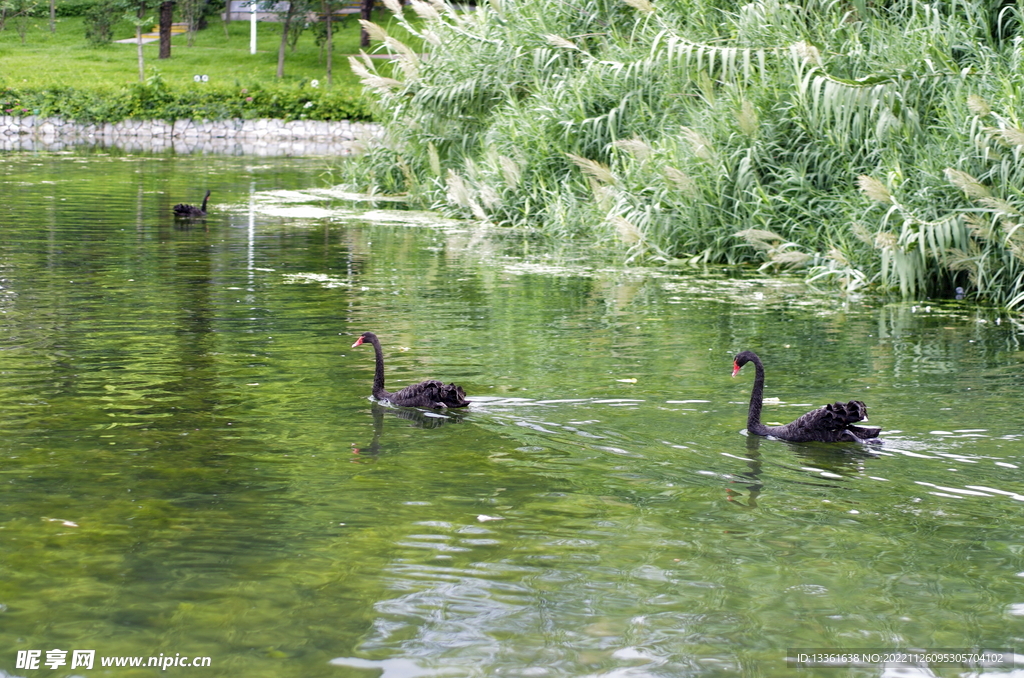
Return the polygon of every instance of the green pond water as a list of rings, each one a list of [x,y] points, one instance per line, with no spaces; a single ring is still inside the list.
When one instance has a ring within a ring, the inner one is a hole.
[[[387,202],[360,207],[328,192],[323,160],[11,154],[0,160],[0,676],[404,677],[435,676],[566,677],[1012,675],[1011,668],[795,669],[785,663],[792,648],[1024,649],[1024,326],[1002,313],[949,302],[887,303],[810,289],[793,280],[611,267],[474,226],[395,212]],[[766,421],[784,422],[834,399],[862,399],[886,440],[882,447],[794,444],[743,436],[753,369],[731,378],[732,355],[756,349],[767,364]],[[433,377],[462,384],[474,403],[456,414],[386,408],[370,401],[373,350],[349,346],[366,329],[382,337],[390,388]],[[209,667],[102,668],[101,657],[210,657]],[[206,186],[213,190],[210,218],[189,228],[172,222],[172,204],[199,201]],[[70,668],[72,650],[96,650],[93,669]],[[18,651],[42,650],[40,669],[17,668]],[[41,664],[54,648],[68,651],[67,664],[53,669]]]

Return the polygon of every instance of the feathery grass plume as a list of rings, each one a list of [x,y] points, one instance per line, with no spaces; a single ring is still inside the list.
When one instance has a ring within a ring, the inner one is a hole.
[[[982,97],[976,94],[972,94],[967,97],[967,105],[970,112],[975,116],[982,117],[991,114],[991,109],[987,101]]]
[[[984,197],[979,199],[979,203],[1001,216],[1020,216],[1020,212],[1010,203],[1004,199],[993,197]]]
[[[502,172],[503,177],[507,186],[512,189],[516,189],[521,181],[521,171],[517,163],[512,158],[502,155],[499,158],[499,162]]]
[[[353,56],[348,57],[350,67],[354,74],[362,80],[366,80],[372,77],[376,77],[376,74],[371,72],[371,70],[364,65],[360,60]]]
[[[741,107],[737,114],[737,123],[742,133],[749,137],[753,137],[757,132],[759,124],[758,114],[752,103],[745,98],[742,102]]]
[[[428,2],[424,2],[420,0],[409,0],[410,6],[417,15],[421,18],[428,21],[439,21],[441,18],[440,14],[434,6]]]
[[[944,173],[949,183],[963,191],[970,198],[977,199],[989,197],[991,194],[990,190],[968,173],[950,168],[945,168]]]
[[[484,184],[479,190],[479,194],[481,201],[486,208],[492,210],[501,204],[501,198],[495,188],[488,184]]]
[[[893,198],[884,184],[879,180],[867,175],[860,175],[857,180],[858,187],[865,196],[874,201],[885,204],[894,204]]]
[[[614,225],[617,233],[621,241],[630,245],[640,242],[643,238],[641,231],[633,224],[622,216],[617,215],[609,216],[609,221]]]
[[[499,166],[500,153],[497,147],[493,143],[488,143],[484,150],[482,159],[487,167],[492,169]]]
[[[813,256],[805,252],[789,249],[791,250],[777,251],[771,252],[769,256],[771,263],[782,266],[788,266],[792,268],[797,268],[807,263]]]
[[[441,167],[439,155],[436,147],[433,142],[428,142],[427,146],[428,158],[428,162],[433,175],[437,177],[441,177]]]
[[[1008,146],[1015,147],[1020,147],[1024,146],[1024,130],[1014,127],[1003,127],[1005,128],[992,129],[992,133],[999,141]]]
[[[768,230],[756,229],[746,229],[737,232],[733,235],[745,239],[747,243],[759,250],[770,250],[776,248],[783,240],[782,236]]]
[[[688,142],[695,156],[706,161],[710,162],[714,159],[713,148],[710,141],[703,135],[699,132],[689,127],[681,127],[682,138]]]
[[[403,13],[403,8],[401,0],[383,0],[383,3],[387,9],[393,13],[397,17],[401,18]]]
[[[862,242],[870,246],[874,246],[874,236],[863,222],[852,222],[851,229],[855,237]]]
[[[1018,260],[1024,263],[1024,244],[1016,241],[1011,241],[1007,246],[1011,254]],[[1024,301],[1024,294],[1017,298],[1022,301]]]
[[[828,253],[827,257],[841,266],[849,266],[849,261],[842,251],[835,247],[831,247]]]
[[[610,184],[616,183],[616,178],[607,165],[570,153],[565,154],[582,170],[585,175],[603,183]]]
[[[820,53],[817,47],[805,41],[799,41],[790,45],[790,50],[794,57],[803,62],[811,65],[820,67],[822,64]]]
[[[359,19],[360,24],[371,39],[383,42],[388,39],[388,34],[385,29],[371,21]]]
[[[545,38],[550,45],[557,48],[573,50],[579,50],[578,46],[572,41],[557,35],[551,34],[545,34]]]
[[[645,14],[652,14],[655,10],[654,5],[648,0],[621,0],[627,5]]]
[[[1001,224],[1003,230],[1006,235],[1006,243],[1013,242],[1024,243],[1024,232],[1020,223],[1002,219]]]
[[[641,161],[647,160],[652,155],[652,148],[635,135],[629,139],[621,139],[616,141],[611,144],[615,147],[628,152]]]
[[[481,206],[476,200],[471,198],[469,201],[469,208],[474,217],[482,221],[489,221],[487,214]]]
[[[894,250],[898,245],[898,236],[895,234],[890,232],[880,231],[875,234],[874,239],[874,245],[877,249],[884,250]]]
[[[413,191],[418,182],[416,177],[409,165],[400,155],[396,162],[396,163],[400,170],[406,183],[408,190]]]
[[[369,69],[355,57],[348,57],[351,70],[357,75],[364,86],[382,93],[387,93],[394,89],[402,87],[402,83],[394,79],[378,75]]]
[[[697,184],[691,177],[679,169],[672,167],[666,167],[664,171],[666,177],[685,197],[694,198],[699,195]]]
[[[472,197],[469,189],[464,179],[450,168],[447,174],[447,198],[450,203],[465,208],[469,208],[472,201]]]
[[[597,206],[599,210],[605,213],[609,212],[614,205],[616,196],[619,194],[614,187],[601,184],[593,178],[589,178],[590,187]]]
[[[464,162],[468,179],[475,185],[480,180],[480,174],[479,167],[474,157],[470,156],[464,158]]]
[[[947,250],[947,266],[950,271],[955,272],[967,272],[969,281],[975,288],[979,287],[980,275],[979,277],[980,267],[979,263],[983,258],[983,252],[974,241],[968,241],[968,250],[953,248]]]
[[[962,216],[967,225],[969,233],[974,237],[979,239],[986,240],[992,239],[995,234],[994,225],[992,220],[985,218],[980,215],[967,213]]]
[[[400,55],[398,60],[399,64],[407,81],[418,79],[420,62],[419,56],[409,47],[393,37],[389,36],[383,41],[385,45],[394,52]]]
[[[446,13],[453,13],[450,6],[442,0],[427,0],[441,16]]]

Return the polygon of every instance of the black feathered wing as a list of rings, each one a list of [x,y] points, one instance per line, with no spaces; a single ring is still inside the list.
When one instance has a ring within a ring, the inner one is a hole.
[[[437,380],[429,380],[406,387],[399,391],[388,394],[386,399],[396,406],[436,408],[443,407],[452,408],[465,407],[469,404],[464,391],[461,387],[452,383],[446,384]]]
[[[830,442],[867,440],[876,438],[880,434],[881,428],[857,426],[856,422],[867,420],[867,410],[863,402],[854,400],[843,403],[837,402],[809,412],[787,425],[766,427],[768,435],[794,442],[809,442],[813,441]]]
[[[173,208],[174,214],[179,217],[194,218],[205,216],[206,212],[200,208],[189,204],[176,204]]]

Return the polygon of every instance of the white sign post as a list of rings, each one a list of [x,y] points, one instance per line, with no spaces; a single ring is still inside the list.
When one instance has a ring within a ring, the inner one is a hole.
[[[251,0],[250,5],[250,54],[255,55],[257,51],[257,0]]]

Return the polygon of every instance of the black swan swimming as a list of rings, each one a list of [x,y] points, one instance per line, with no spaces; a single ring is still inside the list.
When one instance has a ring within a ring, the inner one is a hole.
[[[435,408],[456,408],[468,406],[470,402],[465,399],[465,393],[462,388],[452,383],[446,385],[436,380],[429,380],[409,386],[393,393],[384,390],[384,373],[382,349],[377,336],[371,332],[364,332],[351,347],[355,348],[366,342],[372,343],[375,353],[376,364],[372,395],[379,400],[386,400],[397,406]]]
[[[207,203],[212,191],[207,190],[204,198],[201,207],[197,207],[189,204],[176,204],[173,209],[175,216],[183,218],[198,218],[206,216]]]
[[[734,358],[733,377],[748,361],[755,364],[755,379],[750,402],[747,427],[749,433],[762,436],[769,436],[792,442],[809,442],[813,441],[828,442],[850,441],[875,442],[880,432],[880,428],[856,426],[856,422],[868,420],[864,402],[854,400],[847,402],[830,404],[807,413],[791,423],[781,426],[765,426],[760,420],[763,399],[764,377],[763,364],[753,351],[743,351]]]

